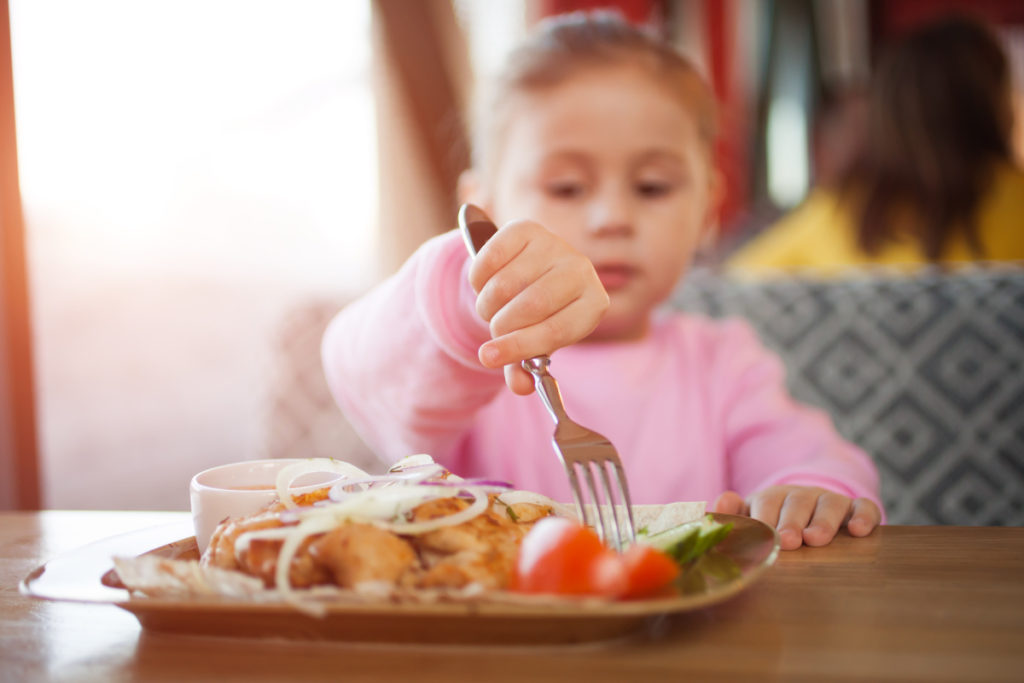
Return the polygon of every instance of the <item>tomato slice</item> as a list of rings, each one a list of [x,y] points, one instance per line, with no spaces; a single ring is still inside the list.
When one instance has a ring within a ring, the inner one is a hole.
[[[549,517],[538,521],[522,541],[517,560],[515,577],[512,584],[514,589],[522,592],[567,595],[587,595],[614,598],[635,598],[652,596],[664,589],[679,574],[679,568],[672,559],[660,551],[647,546],[634,546],[621,555],[605,547],[593,530],[568,519]]]
[[[663,552],[652,547],[644,545],[633,545],[621,557],[629,583],[624,598],[637,598],[652,597],[664,592],[680,573],[680,567],[673,559]]]
[[[606,558],[607,550],[593,531],[566,518],[548,517],[537,522],[522,542],[517,560],[515,589],[529,593],[551,593],[565,595],[613,595],[626,586],[626,580],[620,568]]]

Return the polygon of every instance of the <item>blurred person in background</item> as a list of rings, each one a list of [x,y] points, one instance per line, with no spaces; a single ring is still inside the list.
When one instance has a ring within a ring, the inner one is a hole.
[[[867,128],[862,146],[832,184],[819,184],[801,205],[738,250],[726,265],[736,273],[759,273],[808,269],[820,274],[835,274],[850,267],[880,265],[911,269],[924,265],[1024,259],[1024,173],[1014,160],[1012,90],[1009,62],[997,35],[981,21],[962,15],[948,15],[913,29],[883,54],[868,97]]]
[[[867,85],[852,82],[838,84],[823,88],[815,112],[811,135],[811,155],[812,181],[815,187],[835,188],[842,177],[864,146],[866,134],[868,91]]]

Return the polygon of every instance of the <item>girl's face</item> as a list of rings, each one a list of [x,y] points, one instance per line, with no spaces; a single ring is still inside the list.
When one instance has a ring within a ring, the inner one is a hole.
[[[514,97],[491,180],[477,198],[499,225],[515,219],[532,219],[563,238],[591,260],[611,300],[610,308],[589,340],[630,340],[642,337],[648,329],[650,311],[668,296],[684,272],[710,221],[712,175],[693,115],[679,99],[637,66],[620,66],[586,69],[554,87]]]

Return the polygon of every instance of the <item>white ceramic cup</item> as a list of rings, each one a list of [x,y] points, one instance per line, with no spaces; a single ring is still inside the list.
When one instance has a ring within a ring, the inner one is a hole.
[[[277,499],[276,485],[277,475],[284,467],[302,461],[298,459],[265,459],[231,463],[210,468],[195,475],[190,482],[190,501],[196,540],[200,552],[204,552],[217,525],[228,517],[235,518],[255,513]],[[339,479],[341,475],[331,472],[311,472],[297,477],[290,490],[294,495],[313,491]]]

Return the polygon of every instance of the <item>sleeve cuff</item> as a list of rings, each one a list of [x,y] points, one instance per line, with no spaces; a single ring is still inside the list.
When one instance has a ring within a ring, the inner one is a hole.
[[[448,355],[466,367],[485,372],[501,372],[483,368],[478,359],[478,348],[490,338],[490,331],[486,322],[477,315],[475,307],[476,295],[468,281],[469,256],[457,231],[453,230],[430,240],[422,247],[425,251],[423,265],[418,271],[416,281],[416,305],[434,342]]]

